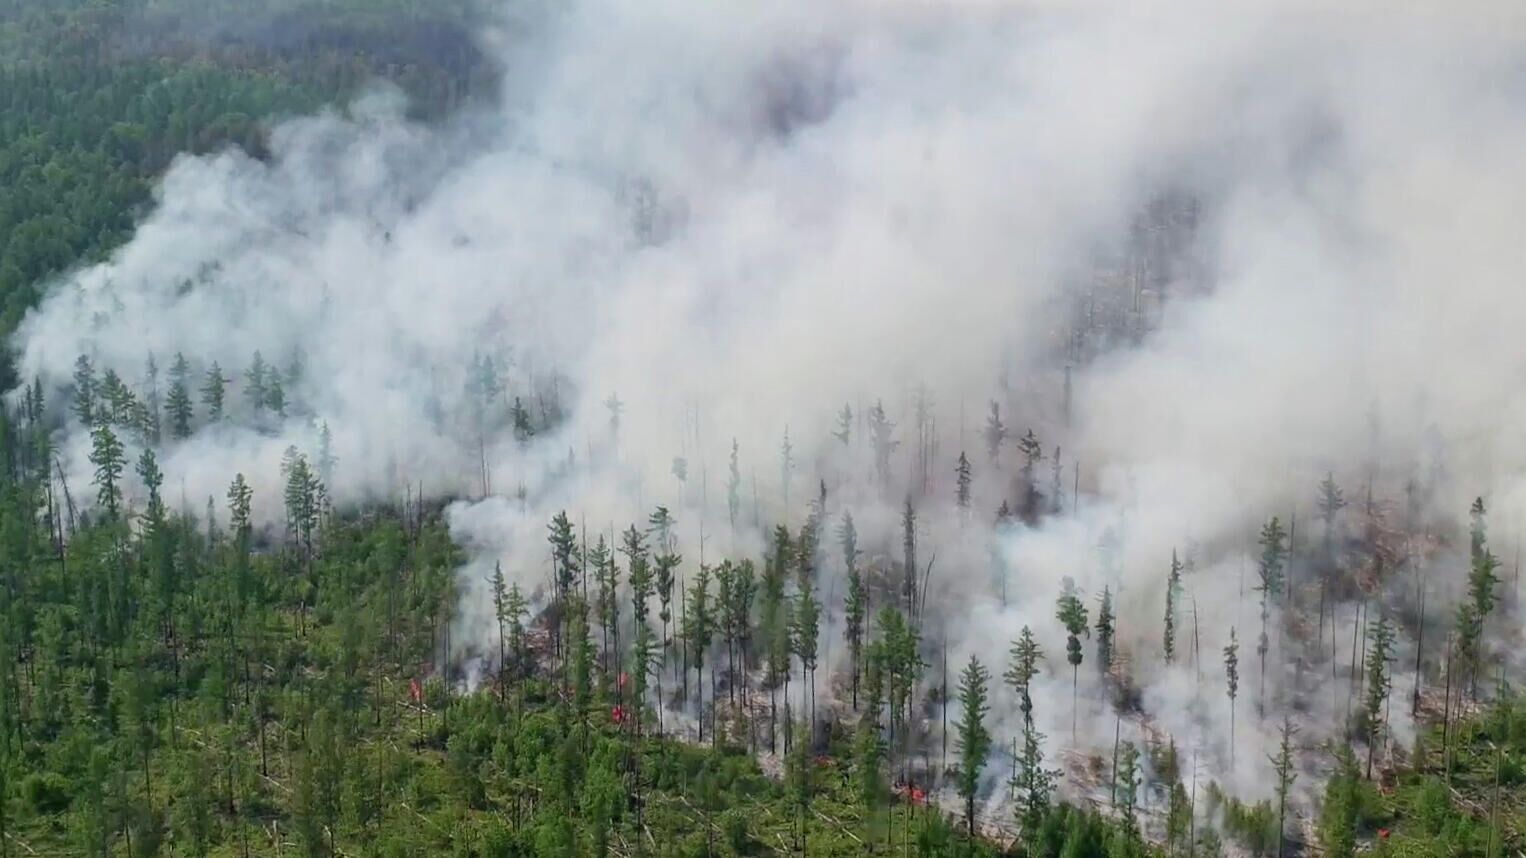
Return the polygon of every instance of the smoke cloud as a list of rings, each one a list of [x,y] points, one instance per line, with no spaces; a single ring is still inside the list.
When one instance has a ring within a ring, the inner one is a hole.
[[[280,368],[300,358],[287,419],[253,423],[232,384],[233,419],[166,447],[162,468],[193,505],[222,493],[236,468],[252,479],[261,514],[279,519],[278,461],[289,444],[311,453],[326,422],[338,461],[329,489],[340,504],[402,496],[404,483],[449,500],[451,532],[466,546],[459,658],[493,650],[482,587],[495,562],[531,591],[549,579],[545,521],[561,508],[592,538],[640,521],[659,503],[673,509],[685,564],[762,554],[772,524],[799,524],[824,483],[830,517],[853,513],[870,564],[899,563],[902,503],[918,508],[918,556],[931,565],[926,637],[948,641],[952,666],[975,654],[999,672],[1016,631],[1030,624],[1050,656],[1037,714],[1054,747],[1070,743],[1070,684],[1054,598],[1071,577],[1093,612],[1104,584],[1117,596],[1120,638],[1148,721],[1244,796],[1268,794],[1264,762],[1282,696],[1299,680],[1276,632],[1263,696],[1257,671],[1256,528],[1277,514],[1306,551],[1321,539],[1314,489],[1329,471],[1358,507],[1369,492],[1398,527],[1457,526],[1475,494],[1488,498],[1497,545],[1526,515],[1526,352],[1518,347],[1526,263],[1526,10],[1514,3],[1240,2],[786,2],[747,5],[582,0],[521,9],[505,21],[503,102],[433,127],[409,123],[397,96],[381,91],[341,110],[280,124],[264,163],[236,151],[176,161],[129,246],[57,283],[17,337],[21,374],[63,394],[80,353],[136,382],[149,354],[240,375],[256,350]],[[1045,450],[1035,483],[1061,511],[996,529],[997,505],[1018,502],[1019,437],[1031,428]],[[1110,747],[1115,726],[1090,642],[1079,679],[1079,746]],[[1160,659],[1160,623],[1170,555],[1190,550],[1174,665]],[[1306,677],[1306,741],[1330,734],[1347,704],[1345,683]],[[1237,767],[1231,772],[1221,652],[1234,625],[1243,648]],[[829,537],[820,595],[835,598],[823,637],[841,663],[841,566]],[[1466,560],[1440,548],[1425,557],[1438,605],[1459,589]],[[70,481],[89,482],[88,437],[73,422],[58,429]],[[895,426],[893,454],[879,462],[866,419],[877,401]],[[954,461],[963,450],[974,464],[972,514],[954,507]],[[994,400],[1011,435],[992,462],[983,431]],[[730,525],[727,482],[733,438],[739,451],[739,517]],[[1378,591],[1404,601],[1417,581],[1414,563]],[[998,690],[996,736],[1015,733],[1015,705]],[[1345,593],[1335,615],[1347,649],[1358,602]],[[536,434],[515,436],[510,415],[516,397]],[[853,412],[847,444],[832,436],[844,404]],[[484,360],[502,389],[480,394]]]

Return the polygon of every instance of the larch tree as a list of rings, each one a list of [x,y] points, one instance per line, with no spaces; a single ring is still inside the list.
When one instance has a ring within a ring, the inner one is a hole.
[[[92,448],[89,459],[95,470],[95,483],[97,490],[97,503],[111,521],[118,517],[122,498],[120,482],[125,462],[125,450],[110,426],[103,422],[97,425],[92,434]]]
[[[1076,732],[1078,701],[1078,669],[1084,658],[1080,637],[1084,634],[1089,636],[1087,609],[1080,597],[1072,579],[1066,577],[1063,591],[1057,602],[1056,617],[1067,630],[1067,661],[1073,668],[1073,710],[1072,714],[1073,740]]]
[[[1278,813],[1276,847],[1275,855],[1280,857],[1284,854],[1287,802],[1297,775],[1293,739],[1298,730],[1289,716],[1285,716],[1279,732],[1279,745],[1277,754],[1269,756],[1277,779],[1275,791],[1278,801]]]
[[[200,390],[202,403],[207,410],[207,421],[211,423],[219,422],[223,418],[225,409],[226,387],[229,379],[225,377],[218,363],[214,361],[205,374],[203,384]]]
[[[837,415],[837,422],[832,434],[845,448],[851,440],[851,433],[854,415],[850,405],[845,403]]]
[[[1122,744],[1115,784],[1120,819],[1123,834],[1131,841],[1139,837],[1139,829],[1137,815],[1139,792],[1142,780],[1139,774],[1139,750],[1132,741]]]
[[[500,562],[496,562],[490,582],[492,593],[497,631],[499,655],[498,666],[500,701],[506,701],[506,683],[504,679],[506,664],[506,647],[507,595],[505,580]]]
[[[1171,563],[1167,581],[1163,627],[1163,650],[1165,664],[1174,664],[1176,652],[1176,640],[1177,602],[1181,585],[1182,565],[1178,558],[1177,552],[1173,549]]]
[[[902,519],[903,541],[903,574],[902,595],[906,616],[915,622],[917,611],[917,553],[916,512],[908,495],[904,503]]]
[[[1458,608],[1457,629],[1457,648],[1459,660],[1468,672],[1471,694],[1476,700],[1478,679],[1483,660],[1483,633],[1486,622],[1496,603],[1495,589],[1498,583],[1499,559],[1487,548],[1486,515],[1485,506],[1481,497],[1475,500],[1470,510],[1470,569],[1468,577],[1468,599]]]
[[[1097,635],[1097,650],[1098,670],[1106,677],[1114,664],[1114,646],[1116,627],[1116,620],[1113,610],[1110,588],[1105,584],[1100,599],[1095,628]]]
[[[863,665],[865,622],[868,611],[868,595],[857,561],[859,552],[856,546],[856,535],[851,514],[845,512],[839,533],[847,576],[847,590],[844,609],[844,632],[850,651],[850,680],[853,709],[858,710],[859,683]]]
[[[1262,549],[1257,566],[1258,581],[1254,589],[1260,594],[1260,633],[1257,649],[1260,665],[1260,688],[1257,701],[1258,712],[1264,715],[1266,663],[1270,647],[1268,631],[1271,602],[1281,594],[1283,587],[1283,569],[1287,551],[1286,543],[1287,535],[1278,517],[1274,516],[1262,527],[1258,542]]]
[[[956,479],[956,503],[962,514],[967,514],[971,503],[972,472],[970,463],[965,452],[961,451],[958,458],[955,469]]]
[[[1001,418],[999,402],[991,400],[989,404],[989,412],[984,430],[984,434],[989,460],[993,465],[999,463],[1000,450],[1008,435],[1008,430]]]
[[[809,582],[803,582],[797,595],[791,632],[792,649],[801,662],[802,670],[803,697],[809,694],[809,723],[813,732],[815,727],[814,708],[814,675],[817,665],[820,628],[820,606],[814,596]]]
[[[1025,723],[1031,724],[1033,707],[1031,695],[1031,681],[1037,674],[1043,657],[1043,653],[1034,636],[1030,627],[1025,625],[1011,647],[1009,666],[1004,676],[1005,680],[1018,696],[1019,704]]]
[[[705,655],[714,631],[714,619],[709,597],[710,569],[702,564],[690,587],[685,615],[683,633],[687,643],[687,652],[697,676],[697,692],[700,716],[698,720],[699,726],[699,741],[704,742],[705,704],[703,690]]]
[[[1233,770],[1235,753],[1235,731],[1236,701],[1239,685],[1239,648],[1235,627],[1230,628],[1230,639],[1228,645],[1224,647],[1223,651],[1226,680],[1226,691],[1230,706],[1230,744],[1231,770]]]
[[[1392,690],[1391,664],[1394,660],[1393,651],[1395,639],[1395,631],[1385,612],[1380,610],[1377,621],[1368,625],[1367,663],[1366,667],[1368,687],[1365,699],[1364,715],[1368,748],[1366,764],[1366,778],[1371,779],[1375,750],[1382,735],[1384,725],[1383,712]]]
[[[189,380],[189,366],[182,353],[177,352],[169,370],[170,385],[166,398],[166,411],[169,418],[169,426],[171,437],[177,440],[183,440],[191,435],[191,422],[193,414],[192,402],[188,386]]]
[[[957,776],[958,792],[964,801],[967,833],[972,840],[975,833],[975,801],[978,794],[980,778],[990,754],[992,737],[985,725],[985,717],[989,711],[988,695],[989,673],[973,653],[961,676],[960,689],[961,716],[958,728],[960,755],[960,762]]]
[[[727,485],[727,504],[729,524],[734,532],[740,509],[741,498],[740,491],[742,482],[739,467],[739,446],[737,440],[733,438],[730,452]]]
[[[888,419],[880,400],[876,400],[875,405],[871,407],[868,418],[871,443],[874,454],[876,472],[881,483],[888,485],[891,473],[890,459],[900,442],[892,438],[896,424]]]
[[[1018,449],[1023,461],[1021,468],[1021,513],[1024,520],[1031,523],[1037,519],[1039,511],[1038,467],[1043,458],[1043,448],[1031,427],[1018,442]]]

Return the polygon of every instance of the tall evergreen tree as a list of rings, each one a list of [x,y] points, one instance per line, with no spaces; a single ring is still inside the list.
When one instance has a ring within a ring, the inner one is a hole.
[[[737,440],[733,437],[730,454],[727,487],[727,503],[729,523],[734,532],[740,509],[740,499],[741,478],[739,467],[739,446]]]
[[[1365,721],[1368,749],[1366,765],[1366,777],[1371,778],[1375,750],[1382,735],[1384,725],[1383,712],[1392,690],[1391,673],[1395,632],[1392,624],[1384,612],[1380,611],[1378,621],[1368,623],[1367,663],[1366,668],[1368,686],[1365,701]]]
[[[223,376],[222,371],[218,363],[214,361],[206,373],[201,390],[201,400],[207,411],[207,421],[211,423],[219,422],[223,418],[224,412],[226,392],[226,386],[229,380]]]
[[[857,711],[860,678],[863,663],[865,622],[869,608],[867,591],[857,561],[856,535],[851,514],[845,512],[839,532],[848,581],[844,612],[844,632],[850,651],[851,691],[853,708]]]
[[[1239,685],[1239,648],[1235,629],[1232,625],[1230,632],[1230,641],[1223,651],[1226,680],[1226,690],[1230,705],[1230,741],[1231,769],[1233,769],[1235,752],[1235,729],[1236,701]]]
[[[97,504],[111,521],[118,518],[122,496],[120,482],[125,462],[124,448],[108,424],[101,422],[92,433],[92,451],[89,458],[95,469],[95,484],[97,488]]]
[[[967,512],[970,506],[972,477],[971,466],[965,452],[961,451],[955,468],[956,478],[956,503],[961,512]]]
[[[1008,431],[1000,416],[1000,407],[997,401],[991,400],[989,406],[989,412],[984,433],[989,461],[996,465],[999,461],[1001,448],[1008,435]]]
[[[853,413],[851,408],[846,402],[838,413],[836,427],[832,434],[844,447],[850,443],[853,417]]]
[[[1274,755],[1269,755],[1277,779],[1275,791],[1278,801],[1278,812],[1276,850],[1275,855],[1280,856],[1284,854],[1287,802],[1297,775],[1296,763],[1293,754],[1293,738],[1298,731],[1290,716],[1285,716],[1279,732],[1279,743],[1278,752]]]
[[[189,366],[182,353],[177,352],[169,372],[170,385],[166,401],[166,409],[169,419],[169,426],[171,437],[178,440],[183,440],[191,435],[191,423],[193,412],[192,403],[188,386],[189,378]]]
[[[1257,711],[1264,715],[1266,662],[1270,647],[1268,628],[1271,602],[1283,592],[1283,569],[1287,551],[1286,543],[1287,535],[1278,517],[1274,516],[1261,529],[1259,541],[1262,551],[1257,565],[1258,582],[1254,588],[1260,595],[1260,633],[1257,649],[1260,665],[1260,689],[1257,701]]]
[[[1177,601],[1181,585],[1182,566],[1174,549],[1173,550],[1166,590],[1165,609],[1163,628],[1163,650],[1165,663],[1169,665],[1175,661],[1175,636],[1177,613]]]
[[[957,780],[959,794],[964,799],[967,833],[971,839],[975,833],[975,800],[978,794],[980,779],[991,750],[992,737],[985,725],[985,717],[989,711],[988,695],[989,671],[972,655],[961,676],[960,691],[961,717],[958,730],[960,753],[960,762]]]
[[[1097,634],[1097,647],[1098,669],[1105,677],[1111,671],[1114,661],[1115,618],[1112,603],[1112,597],[1108,586],[1104,585],[1100,600],[1095,627]]]
[[[1057,602],[1057,618],[1067,630],[1067,660],[1073,670],[1073,739],[1076,729],[1076,711],[1078,707],[1078,669],[1084,658],[1079,637],[1084,634],[1089,635],[1087,611],[1072,580],[1066,577],[1062,593]]]

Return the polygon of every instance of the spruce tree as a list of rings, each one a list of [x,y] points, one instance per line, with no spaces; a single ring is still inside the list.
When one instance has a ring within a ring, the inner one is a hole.
[[[871,407],[868,420],[871,443],[874,453],[876,472],[881,483],[888,484],[890,480],[890,459],[900,442],[893,438],[895,423],[887,418],[881,400],[876,400],[875,405]]]
[[[1030,627],[1025,625],[1022,629],[1019,638],[1011,645],[1009,668],[1003,677],[1018,695],[1019,705],[1026,724],[1031,724],[1033,707],[1031,695],[1031,682],[1038,672],[1043,653],[1034,636]]]
[[[905,614],[915,622],[918,607],[917,596],[916,512],[908,495],[904,503],[902,519],[903,541],[903,573],[902,596]]]
[[[1139,791],[1142,781],[1139,773],[1139,751],[1133,742],[1125,742],[1122,746],[1116,778],[1116,793],[1118,797],[1119,814],[1123,835],[1131,842],[1139,837],[1137,814]]]
[[[1279,748],[1277,754],[1269,756],[1277,779],[1275,792],[1278,800],[1277,843],[1275,855],[1280,856],[1284,855],[1284,844],[1287,801],[1290,795],[1292,786],[1297,777],[1296,765],[1293,755],[1293,739],[1297,731],[1289,716],[1285,716],[1279,732]]]
[[[820,627],[820,604],[816,601],[809,582],[805,582],[799,589],[792,618],[791,640],[793,652],[800,660],[802,667],[802,679],[805,689],[810,695],[810,726],[814,732],[814,674],[817,664]]]
[[[688,596],[682,631],[687,643],[687,653],[697,674],[698,683],[697,690],[699,709],[699,741],[704,742],[705,706],[703,690],[704,666],[704,656],[713,635],[714,625],[713,614],[709,600],[710,569],[702,564],[692,583]]]
[[[1043,457],[1042,446],[1031,428],[1018,442],[1018,449],[1023,461],[1021,469],[1021,510],[1023,519],[1031,523],[1036,520],[1039,512],[1038,503],[1040,495],[1037,482],[1038,476],[1037,468]]]
[[[98,419],[97,406],[98,384],[92,363],[86,355],[80,354],[76,360],[73,375],[74,395],[72,409],[82,425],[86,427],[93,427]]]

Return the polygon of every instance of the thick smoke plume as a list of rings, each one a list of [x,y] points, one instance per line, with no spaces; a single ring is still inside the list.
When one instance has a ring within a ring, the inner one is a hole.
[[[195,509],[243,469],[266,516],[279,519],[279,459],[290,444],[312,454],[326,422],[337,459],[329,490],[341,504],[402,496],[405,483],[450,500],[451,530],[467,548],[457,659],[495,651],[483,580],[495,563],[532,592],[549,579],[545,521],[562,508],[591,539],[640,521],[659,503],[673,509],[685,564],[762,554],[773,524],[799,525],[824,484],[828,516],[853,513],[870,561],[890,570],[901,561],[901,505],[917,507],[918,556],[931,566],[925,636],[1000,668],[1017,629],[1031,624],[1051,658],[1038,716],[1053,745],[1070,743],[1070,678],[1054,604],[1064,578],[1075,579],[1091,608],[1105,583],[1119,600],[1119,634],[1149,720],[1243,795],[1265,795],[1276,702],[1298,678],[1275,648],[1263,699],[1256,677],[1255,531],[1270,516],[1295,525],[1295,550],[1320,541],[1315,486],[1330,472],[1356,509],[1370,496],[1400,528],[1457,527],[1475,494],[1488,499],[1495,543],[1506,546],[1526,509],[1526,351],[1519,348],[1526,248],[1526,9],[1515,3],[1265,2],[785,2],[747,5],[585,0],[519,10],[502,30],[503,103],[437,128],[410,124],[391,94],[277,127],[267,163],[233,152],[176,162],[133,241],[108,262],[65,277],[20,333],[20,372],[63,394],[80,353],[137,383],[147,358],[185,354],[198,378],[215,360],[230,377],[231,420],[167,447],[162,467]],[[254,351],[283,369],[298,359],[287,417],[252,421],[238,392]],[[1080,745],[1110,747],[1115,726],[1090,646],[1080,674]],[[1031,428],[1044,450],[1036,478],[1044,513],[997,529],[996,507],[1021,502],[1019,438]],[[1238,766],[1231,772],[1220,653],[1234,625],[1243,647]],[[1162,663],[1159,628],[1172,549],[1195,558],[1184,584],[1175,664]],[[1310,742],[1336,728],[1346,689],[1319,673],[1303,719]],[[829,538],[820,595],[835,597],[824,638],[841,662],[841,567]],[[1466,556],[1432,551],[1436,605],[1459,592]],[[60,427],[70,480],[88,482],[88,437],[73,424]],[[974,466],[972,513],[956,510],[954,462],[964,450]],[[985,425],[994,400],[1010,436],[990,458]],[[895,448],[875,446],[868,415],[881,402]],[[1021,720],[999,695],[995,734],[1004,742]],[[741,475],[735,526],[727,504],[733,438]],[[1345,593],[1334,615],[1348,640],[1359,602]],[[1406,599],[1417,577],[1410,569],[1383,592]],[[847,444],[832,435],[844,404],[853,412]]]

